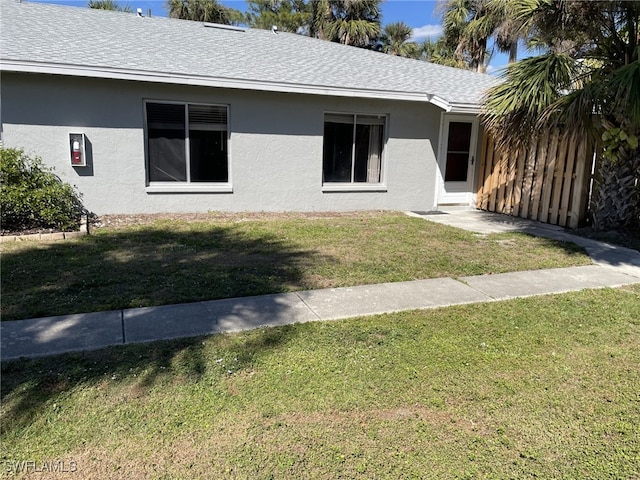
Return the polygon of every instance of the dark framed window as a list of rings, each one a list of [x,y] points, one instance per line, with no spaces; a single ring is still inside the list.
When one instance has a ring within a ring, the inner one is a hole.
[[[149,182],[171,182],[194,183],[202,182],[217,183],[225,183],[229,181],[228,157],[228,131],[227,127],[228,111],[227,106],[175,103],[146,102],[145,107],[147,132],[148,174]]]
[[[384,146],[385,124],[386,117],[381,115],[332,114],[325,114],[324,125],[323,154],[323,183],[380,183],[382,179],[382,155]]]
[[[453,181],[466,182],[467,180],[471,148],[472,122],[456,122],[452,121],[449,123],[446,158],[445,182]]]

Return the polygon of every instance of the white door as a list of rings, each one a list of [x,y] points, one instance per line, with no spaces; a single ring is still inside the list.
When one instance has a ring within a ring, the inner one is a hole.
[[[444,115],[441,142],[439,152],[439,165],[442,176],[441,185],[438,201],[438,205],[463,205],[473,205],[475,196],[474,187],[476,160],[476,152],[478,132],[478,119],[474,116],[452,115]]]

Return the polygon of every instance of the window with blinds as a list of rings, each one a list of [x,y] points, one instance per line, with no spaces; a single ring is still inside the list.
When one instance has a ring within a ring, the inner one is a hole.
[[[228,182],[228,110],[227,106],[211,105],[167,103],[146,102],[148,169],[148,182],[177,182],[194,183],[198,182],[223,183]]]

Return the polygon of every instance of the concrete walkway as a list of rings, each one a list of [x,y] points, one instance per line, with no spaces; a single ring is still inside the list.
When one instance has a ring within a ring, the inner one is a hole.
[[[266,326],[275,326],[312,321],[331,320],[416,309],[424,309],[580,290],[588,288],[616,287],[640,282],[640,253],[571,235],[560,228],[520,219],[472,210],[453,210],[432,214],[409,213],[433,221],[481,233],[520,231],[540,236],[577,243],[585,247],[594,261],[593,265],[555,269],[453,278],[445,278],[328,289],[144,308],[140,308],[4,322],[0,324],[1,360],[52,355],[67,352],[97,349],[109,346],[246,330]]]
[[[640,276],[640,252],[627,248],[613,245],[572,234],[567,230],[561,227],[515,217],[478,210],[464,209],[444,209],[437,212],[421,213],[410,211],[409,215],[421,217],[435,222],[483,234],[509,232],[521,232],[536,236],[574,243],[584,248],[595,264],[614,268],[620,271],[636,276]]]

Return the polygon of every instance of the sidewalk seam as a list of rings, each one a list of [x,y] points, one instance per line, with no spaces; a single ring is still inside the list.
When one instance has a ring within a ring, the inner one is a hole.
[[[299,292],[293,292],[299,299],[315,317],[318,320],[323,320],[323,318],[319,316],[316,312],[299,294]]]
[[[122,340],[123,345],[124,344],[126,344],[125,328],[124,317],[124,311],[122,308],[120,311],[121,322]]]
[[[490,302],[493,301],[500,301],[495,297],[494,297],[483,291],[470,285],[468,284],[470,283],[465,282],[458,277],[450,277],[451,279],[460,283],[470,289],[485,296],[489,300],[485,300]],[[486,301],[481,301],[477,303],[483,303]]]

